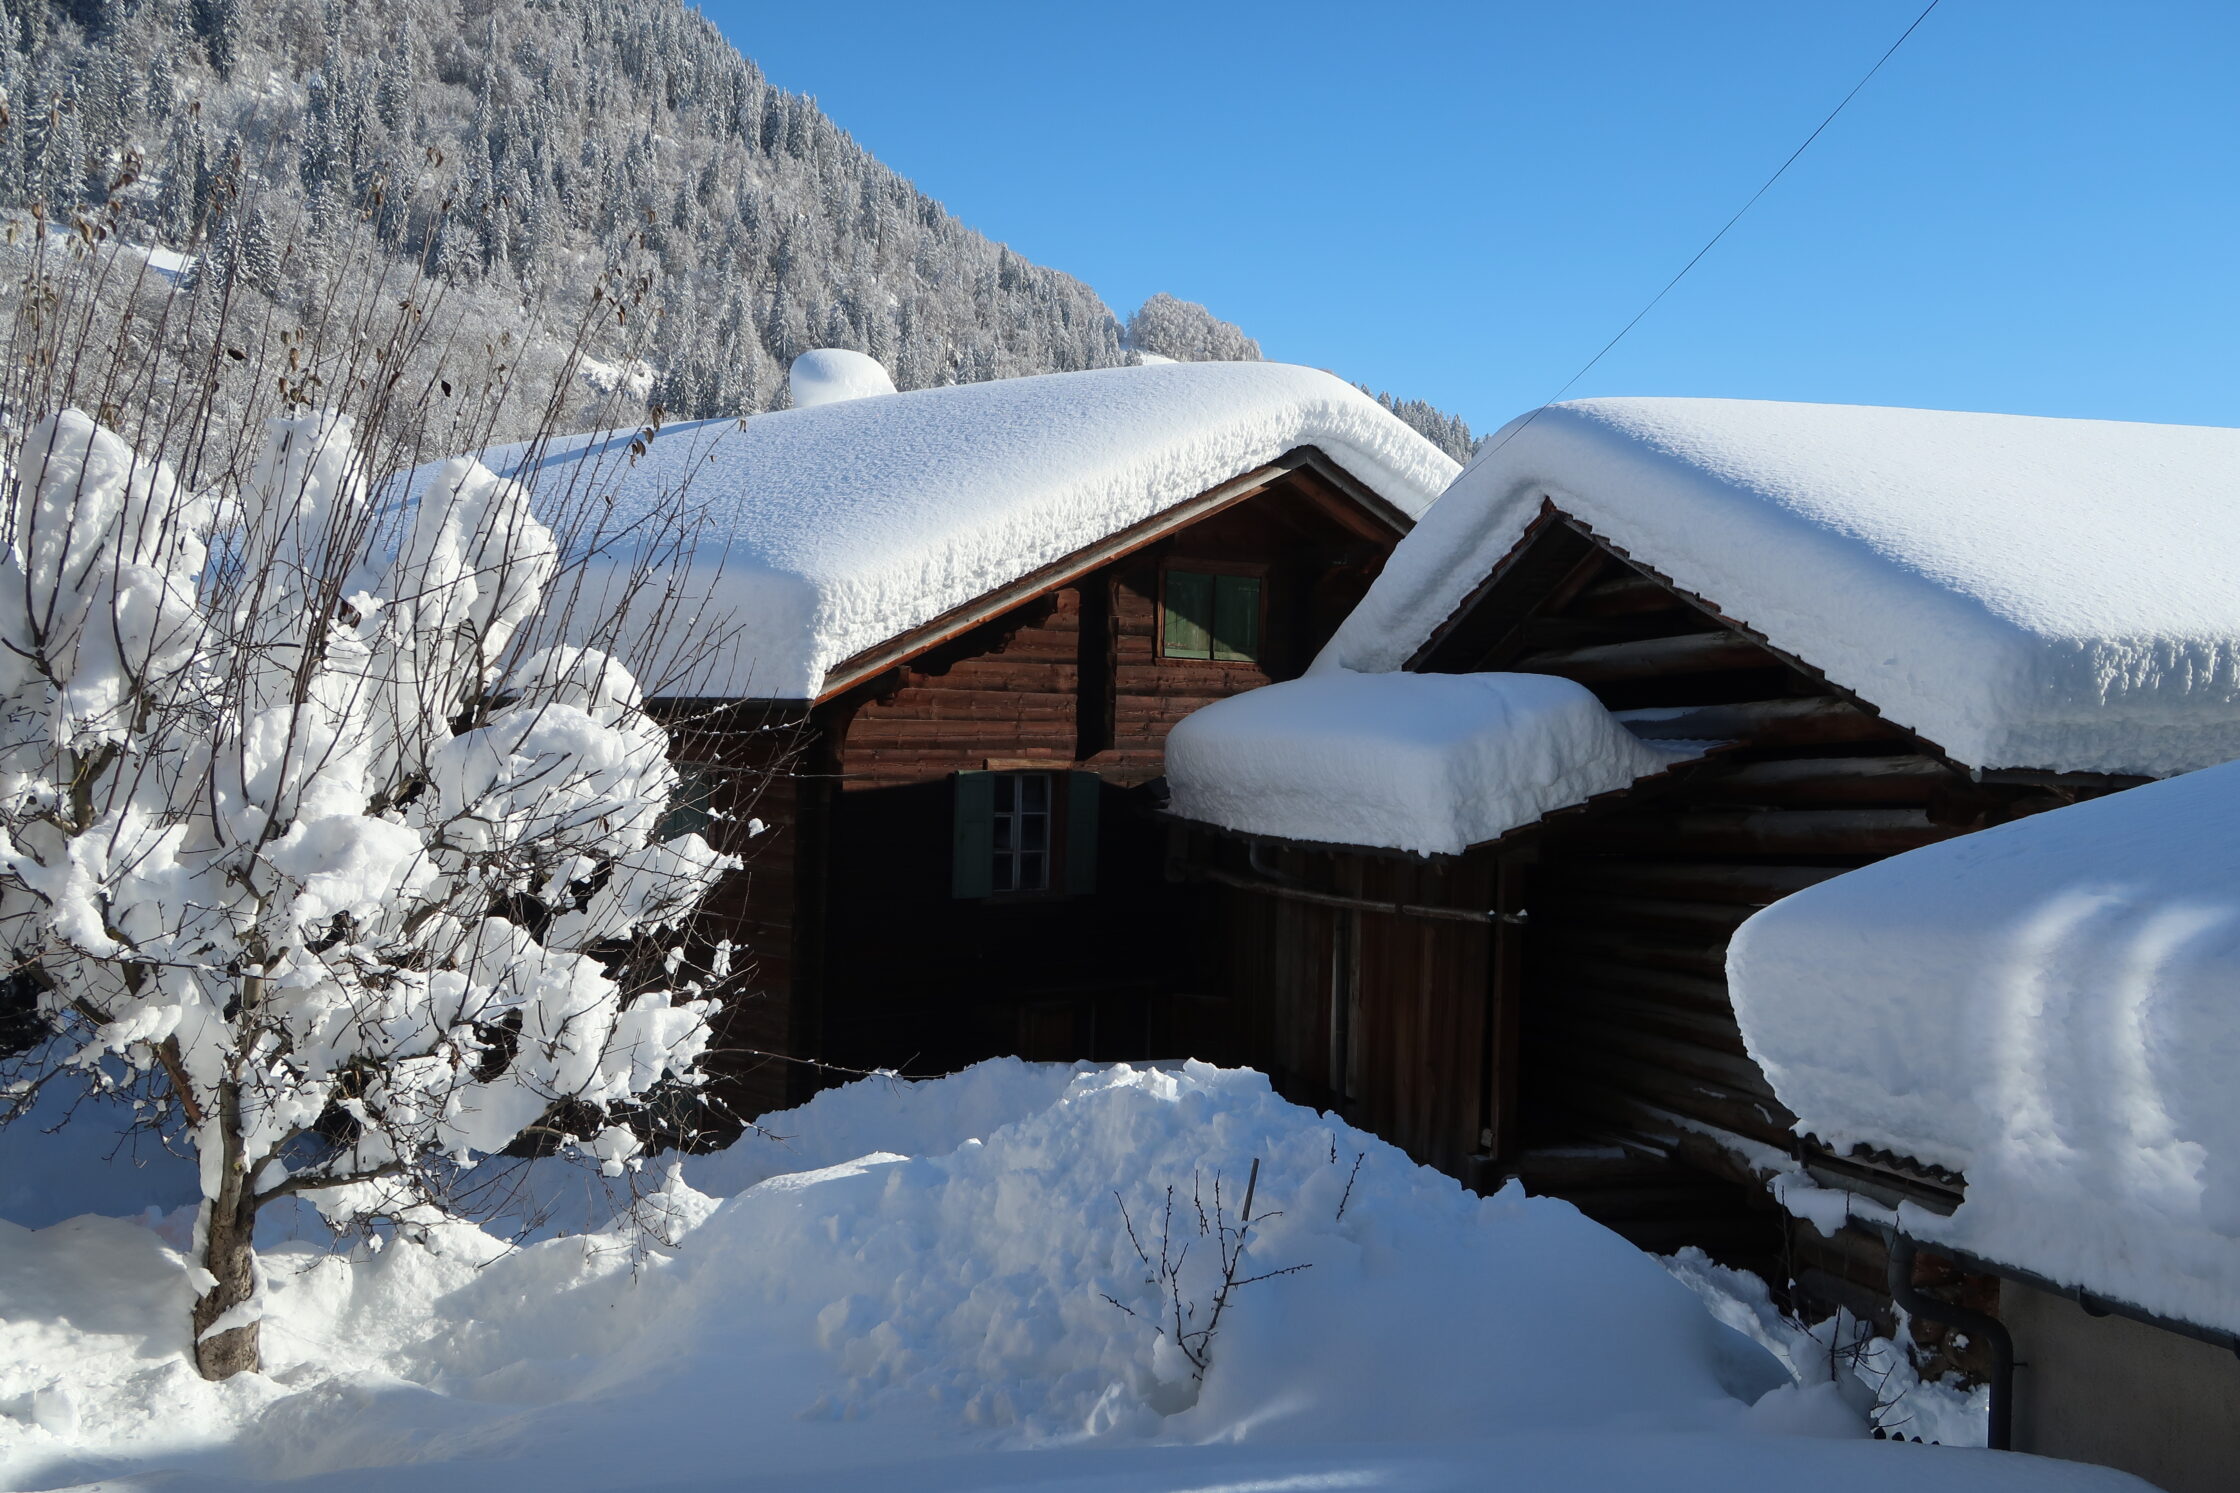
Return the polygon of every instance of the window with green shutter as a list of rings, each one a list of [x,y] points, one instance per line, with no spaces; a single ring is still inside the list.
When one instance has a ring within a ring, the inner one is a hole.
[[[1164,570],[1161,616],[1160,653],[1167,658],[1214,661],[1256,661],[1260,658],[1264,584],[1261,575],[1174,568]]]
[[[1093,772],[964,771],[954,775],[952,895],[962,900],[1057,892],[1074,896],[1095,892],[1101,779]]]

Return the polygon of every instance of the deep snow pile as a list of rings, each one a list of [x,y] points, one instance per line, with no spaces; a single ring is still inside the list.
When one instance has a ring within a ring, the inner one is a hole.
[[[1729,983],[1749,1048],[1803,1128],[1842,1149],[1860,1141],[1963,1172],[1966,1200],[1948,1220],[1908,1210],[1902,1221],[1914,1235],[2203,1326],[2240,1331],[2240,888],[2240,763],[2159,782],[1894,857],[1813,887],[1762,910],[1740,928],[1729,950]]]
[[[184,1360],[183,1214],[77,1219],[36,1232],[0,1224],[0,1484],[222,1488],[256,1476],[354,1488],[602,1490],[785,1487],[966,1487],[1183,1488],[1248,1477],[1276,1487],[1480,1487],[1488,1459],[1516,1468],[1526,1487],[1718,1489],[1796,1483],[1862,1493],[1902,1474],[1914,1489],[2138,1489],[2134,1480],[2062,1464],[1870,1443],[1830,1385],[1800,1390],[1770,1354],[1708,1315],[1687,1285],[1565,1205],[1510,1192],[1483,1200],[1348,1127],[1280,1101],[1250,1072],[1036,1069],[1005,1060],[927,1085],[868,1080],[769,1121],[774,1136],[673,1170],[652,1200],[670,1241],[637,1255],[617,1232],[547,1239],[514,1250],[464,1224],[344,1250],[266,1240],[268,1374],[209,1385]],[[1310,1268],[1242,1288],[1223,1322],[1203,1386],[1153,1328],[1179,1301],[1202,1323],[1213,1247],[1197,1220],[1217,1174],[1231,1222],[1253,1158],[1262,1162],[1247,1258],[1251,1269]],[[1177,1291],[1156,1281],[1161,1245],[1188,1256]]]
[[[1175,814],[1243,832],[1311,842],[1385,847],[1427,854],[1454,853],[1667,768],[1685,755],[1647,744],[1624,729],[1583,685],[1553,676],[1522,674],[1361,674],[1334,670],[1252,691],[1205,706],[1178,723],[1167,739],[1165,761]]]
[[[864,394],[750,418],[675,425],[642,442],[637,431],[607,432],[483,454],[497,471],[532,477],[539,503],[598,513],[617,568],[643,544],[677,561],[678,596],[665,603],[690,618],[659,666],[639,669],[657,694],[814,698],[832,665],[1303,446],[1312,446],[1405,513],[1418,515],[1460,470],[1453,461],[1366,396],[1328,373],[1283,364],[1170,364],[1057,374],[889,394]],[[686,554],[672,557],[667,525],[632,526],[682,492],[702,523]],[[621,599],[589,594],[579,610],[586,619],[605,619]]]
[[[1883,408],[1704,399],[1591,399],[1546,407],[1500,431],[1400,548],[1318,663],[1372,672],[1399,668],[1517,543],[1546,500],[1671,579],[1971,765],[2169,774],[2240,757],[2240,474],[2240,430]]]

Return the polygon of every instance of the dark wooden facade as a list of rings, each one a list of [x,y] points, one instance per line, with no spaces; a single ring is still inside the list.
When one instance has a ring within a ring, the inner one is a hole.
[[[1748,914],[1788,893],[1891,854],[2128,785],[2128,779],[1971,771],[1695,596],[1551,507],[1412,661],[1419,672],[1544,672],[1577,680],[1644,738],[1720,743],[1696,761],[1458,856],[1428,860],[1352,848],[1260,845],[1198,827],[1177,826],[1179,860],[1224,900],[1204,982],[1235,994],[1215,1044],[1226,1059],[1264,1065],[1287,1094],[1332,1105],[1426,1161],[1483,1188],[1517,1175],[1660,1252],[1691,1244],[1858,1311],[1882,1290],[1883,1248],[1870,1235],[1829,1240],[1784,1220],[1761,1186],[1765,1160],[1799,1152],[1792,1119],[1746,1052],[1724,984],[1727,940]],[[1815,1154],[1815,1166],[1842,1169],[1855,1187],[1949,1210],[1956,1182],[1889,1159]]]
[[[1405,514],[1304,449],[840,665],[817,702],[677,702],[677,757],[715,781],[720,837],[749,864],[716,895],[703,925],[708,939],[732,939],[748,972],[726,1013],[718,1064],[734,1107],[749,1115],[788,1103],[854,1068],[940,1073],[986,1056],[1123,1059],[1181,1053],[1195,998],[1194,889],[1167,878],[1166,833],[1153,801],[1167,730],[1201,704],[1300,673],[1365,590],[1408,525]],[[978,774],[1048,776],[1057,796],[1048,890],[959,896],[959,782]],[[1258,609],[1252,658],[1176,658],[1161,649],[1161,586],[1172,570],[1250,576]]]

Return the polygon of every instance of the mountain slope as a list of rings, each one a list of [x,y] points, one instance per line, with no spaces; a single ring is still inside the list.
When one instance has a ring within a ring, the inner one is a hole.
[[[458,297],[461,339],[500,345],[510,333],[566,340],[598,285],[624,284],[652,321],[597,326],[591,370],[676,417],[750,413],[784,403],[784,367],[808,346],[849,346],[881,360],[902,389],[1129,362],[1121,323],[1087,285],[990,242],[864,150],[805,97],[776,88],[700,14],[662,0],[0,0],[0,83],[11,118],[0,134],[0,205],[90,208],[115,199],[124,238],[190,250],[306,314],[322,282],[365,240],[477,294]]]

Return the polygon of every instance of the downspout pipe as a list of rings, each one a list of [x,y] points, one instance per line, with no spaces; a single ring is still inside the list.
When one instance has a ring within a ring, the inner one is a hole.
[[[2012,1450],[2012,1405],[2015,1362],[2013,1339],[2007,1328],[1994,1317],[1927,1295],[1916,1288],[1913,1282],[1917,1245],[1910,1237],[1894,1232],[1889,1236],[1887,1287],[1893,1301],[1911,1315],[1942,1322],[1988,1344],[1992,1359],[1988,1388],[1987,1446],[1994,1450]]]

